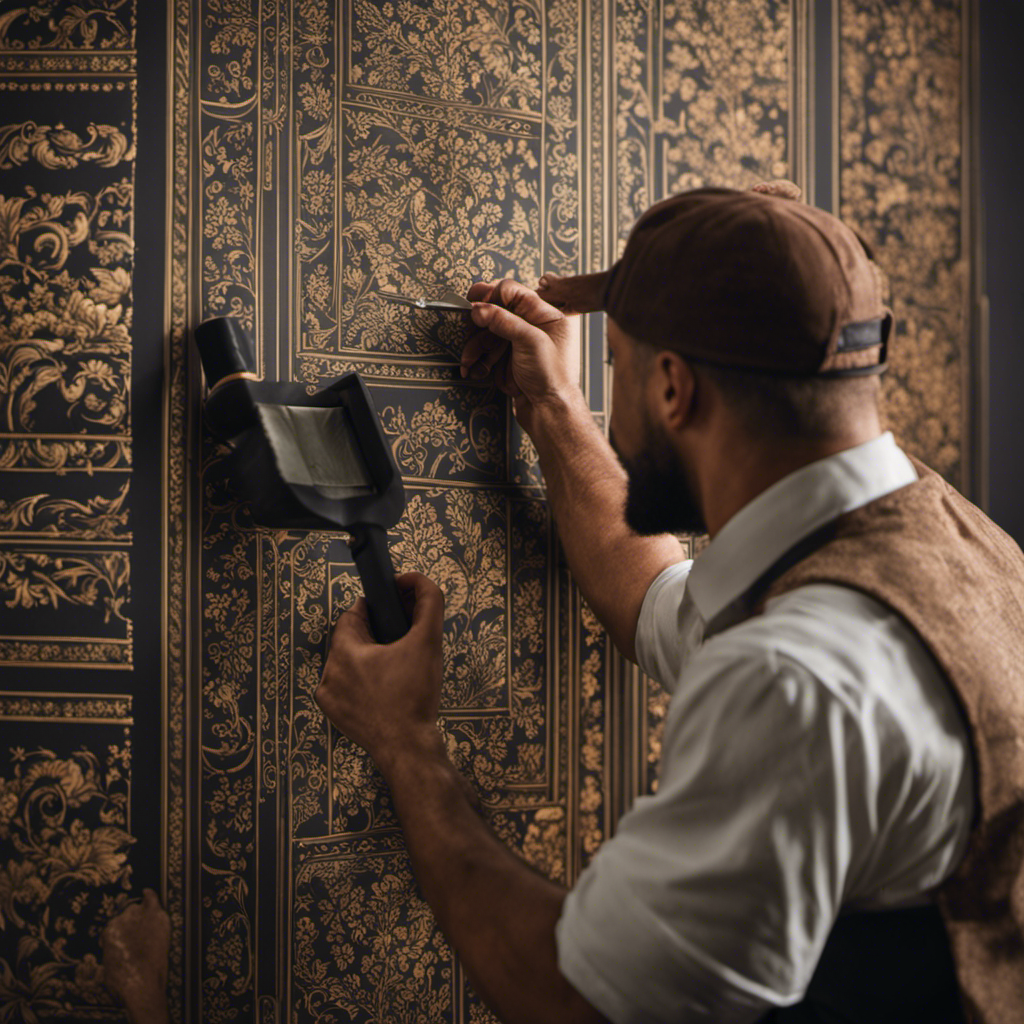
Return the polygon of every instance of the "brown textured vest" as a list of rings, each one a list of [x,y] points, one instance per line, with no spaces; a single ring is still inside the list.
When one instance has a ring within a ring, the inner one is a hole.
[[[934,472],[915,460],[920,480],[842,516],[804,542],[761,580],[749,596],[759,611],[768,599],[810,583],[836,583],[863,591],[893,609],[914,628],[948,678],[969,724],[975,755],[978,813],[967,854],[953,877],[939,889],[938,901],[950,940],[966,1014],[979,1024],[1024,1024],[1024,554],[1008,536]]]

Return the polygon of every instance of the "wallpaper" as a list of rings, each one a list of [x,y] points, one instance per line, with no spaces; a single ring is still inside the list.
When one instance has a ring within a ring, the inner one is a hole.
[[[133,10],[124,2],[93,8],[47,2],[0,8],[0,554],[0,1020],[118,1020],[122,1015],[101,981],[99,929],[128,899],[135,836],[133,802],[133,645],[132,412],[131,408],[136,90]]]
[[[616,654],[570,578],[546,505],[535,453],[499,392],[457,374],[465,320],[384,303],[379,290],[430,294],[493,277],[602,269],[618,255],[636,215],[663,194],[704,184],[743,185],[800,172],[793,155],[815,144],[804,111],[808,5],[802,0],[483,0],[93,0],[0,4],[0,857],[0,1020],[120,1019],[102,984],[97,934],[142,884],[156,884],[172,919],[170,1003],[175,1021],[491,1021],[418,894],[386,789],[371,763],[325,723],[313,700],[332,622],[360,590],[344,535],[258,528],[225,479],[224,449],[205,434],[191,328],[207,316],[234,315],[252,332],[261,376],[319,387],[352,368],[366,379],[406,485],[408,509],[390,536],[395,565],[428,573],[447,594],[442,728],[453,760],[471,781],[498,836],[549,877],[571,885],[635,797],[656,785],[665,695]],[[959,3],[842,3],[836,20],[840,91],[834,145],[842,212],[875,247],[891,281],[900,332],[887,389],[891,424],[910,449],[962,483],[967,449],[966,185],[960,154],[963,11]],[[596,422],[605,426],[609,385],[601,319],[584,323],[583,383]]]
[[[905,447],[963,489],[968,483],[966,391],[970,367],[965,320],[968,307],[970,243],[965,237],[966,219],[961,131],[964,116],[962,4],[957,0],[926,0],[913,4],[878,4],[861,0],[843,0],[840,65],[840,214],[861,231],[890,279],[896,325],[891,370],[883,379],[890,422]]]

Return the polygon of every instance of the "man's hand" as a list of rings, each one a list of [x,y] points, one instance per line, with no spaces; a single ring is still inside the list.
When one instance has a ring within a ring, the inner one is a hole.
[[[397,577],[398,588],[412,612],[412,624],[407,634],[393,644],[377,644],[370,631],[366,601],[363,597],[341,615],[335,627],[325,668],[314,698],[329,720],[343,733],[365,750],[379,766],[421,736],[435,736],[442,674],[442,638],[444,599],[441,590],[420,573],[407,573]]]
[[[314,698],[329,719],[373,758],[387,781],[420,889],[482,998],[506,1024],[536,1024],[541,1021],[608,1024],[559,972],[555,930],[566,891],[535,872],[499,841],[475,810],[472,788],[451,763],[436,723],[441,682],[443,598],[439,588],[419,573],[399,575],[398,586],[412,606],[412,624],[407,635],[391,644],[377,644],[370,633],[365,602],[362,598],[339,618],[332,637],[329,657]]]
[[[529,434],[534,409],[546,401],[563,399],[578,392],[580,357],[578,322],[569,318],[526,286],[507,278],[492,284],[477,283],[469,289],[468,298],[475,303],[470,317],[482,329],[469,338],[462,353],[462,375],[481,379],[492,372],[499,388],[514,398],[517,418]]]
[[[163,1024],[168,1020],[166,996],[170,934],[170,921],[153,890],[146,888],[141,904],[132,904],[107,924],[101,936],[105,985],[125,1004],[131,1024]]]

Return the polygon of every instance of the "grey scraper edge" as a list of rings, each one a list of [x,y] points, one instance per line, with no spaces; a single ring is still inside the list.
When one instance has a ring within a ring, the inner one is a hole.
[[[375,487],[358,443],[348,411],[342,406],[323,408],[269,404],[256,402],[256,408],[282,478],[291,484],[313,487],[326,498],[339,499],[371,495],[375,493]]]

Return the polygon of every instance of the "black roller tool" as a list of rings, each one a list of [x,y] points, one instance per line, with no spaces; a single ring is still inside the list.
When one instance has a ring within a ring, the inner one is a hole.
[[[343,530],[351,536],[350,546],[368,604],[371,629],[379,642],[393,642],[408,631],[409,621],[397,589],[386,533],[399,519],[406,505],[402,480],[365,385],[354,371],[310,396],[301,385],[257,380],[249,337],[236,319],[225,317],[208,320],[195,329],[195,338],[209,388],[204,417],[212,433],[235,449],[228,470],[231,481],[257,523],[270,527]]]

